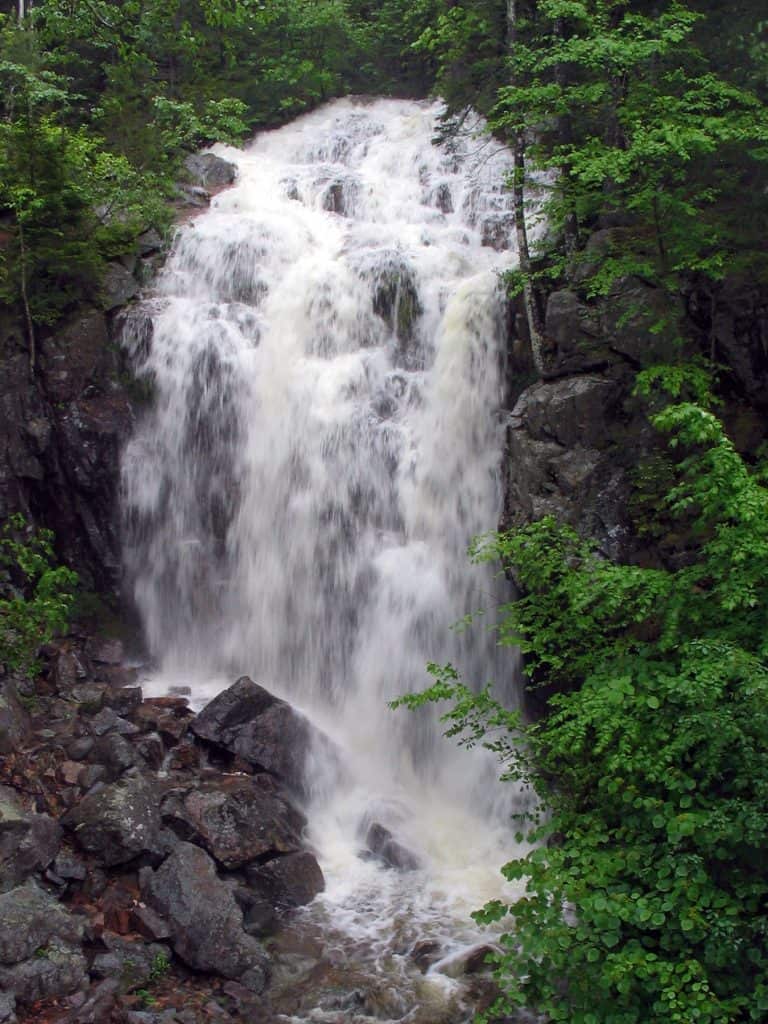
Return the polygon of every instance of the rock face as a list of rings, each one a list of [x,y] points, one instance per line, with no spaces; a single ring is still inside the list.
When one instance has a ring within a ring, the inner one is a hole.
[[[29,717],[20,703],[14,681],[7,676],[0,680],[0,756],[9,754],[20,746],[29,734],[30,726]]]
[[[191,728],[196,735],[239,756],[251,764],[272,774],[293,792],[302,795],[308,792],[305,770],[313,747],[321,746],[330,752],[332,745],[329,739],[310,724],[306,718],[284,701],[276,697],[247,677],[241,677],[236,683],[209,703],[193,722]]]
[[[237,980],[246,987],[258,993],[264,989],[268,975],[268,958],[258,942],[243,930],[243,914],[230,889],[217,875],[214,862],[205,851],[196,846],[181,842],[156,872],[142,875],[142,894],[145,900],[169,922],[174,950],[190,966],[198,970],[212,971]]]
[[[321,870],[314,856],[308,851],[301,851],[276,858],[263,865],[254,866],[245,871],[250,889],[261,896],[268,905],[283,910],[308,905],[325,887],[325,881]]]

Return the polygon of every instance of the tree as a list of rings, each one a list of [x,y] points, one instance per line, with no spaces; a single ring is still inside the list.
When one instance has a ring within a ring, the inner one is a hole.
[[[525,895],[511,907],[495,902],[477,914],[477,920],[509,922],[495,970],[502,990],[500,1014],[523,1004],[569,1024],[734,1024],[763,1021],[768,1013],[768,883],[763,856],[768,843],[768,496],[764,473],[747,466],[727,439],[717,418],[700,406],[684,402],[669,406],[653,418],[680,457],[663,512],[679,519],[687,533],[690,563],[674,571],[617,565],[601,559],[587,542],[549,517],[515,532],[480,539],[474,557],[497,560],[512,570],[522,590],[522,599],[501,609],[500,643],[521,645],[531,677],[552,692],[544,719],[526,726],[484,691],[475,695],[450,667],[431,666],[437,682],[426,693],[400,703],[450,699],[449,732],[469,744],[483,742],[503,758],[506,774],[536,788],[542,812],[529,831],[534,851],[505,865],[505,877],[526,881]]]

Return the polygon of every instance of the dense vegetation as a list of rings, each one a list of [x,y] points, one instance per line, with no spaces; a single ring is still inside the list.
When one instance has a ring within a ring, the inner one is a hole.
[[[505,868],[509,877],[527,880],[527,897],[511,907],[490,905],[480,918],[508,917],[511,929],[498,968],[504,1010],[524,1003],[568,1024],[737,1024],[768,1019],[768,881],[763,861],[768,838],[768,649],[768,493],[759,461],[737,455],[713,413],[700,368],[690,369],[679,299],[695,292],[714,307],[720,289],[733,278],[765,288],[768,271],[768,44],[763,3],[747,0],[735,10],[716,0],[337,0],[39,0],[18,19],[14,2],[0,16],[0,299],[23,318],[34,370],[36,336],[79,301],[96,299],[105,262],[128,249],[147,226],[164,229],[182,155],[203,143],[240,138],[348,91],[422,95],[433,89],[447,100],[446,133],[460,132],[466,107],[477,107],[512,150],[520,268],[509,285],[523,294],[535,361],[541,365],[543,301],[549,288],[576,282],[583,301],[605,301],[630,275],[658,288],[667,301],[648,314],[678,376],[651,367],[644,384],[684,382],[699,405],[679,402],[656,412],[653,423],[672,445],[665,467],[669,487],[655,510],[685,538],[686,559],[664,568],[612,565],[572,532],[550,520],[483,541],[476,552],[513,572],[524,596],[505,610],[500,639],[523,647],[532,679],[549,693],[548,714],[532,727],[461,683],[452,668],[434,668],[438,683],[419,700],[450,699],[450,732],[491,745],[505,758],[507,775],[534,787],[547,813],[532,828],[537,850]],[[64,619],[73,580],[51,568],[49,538],[23,540],[18,526],[0,542],[0,565],[5,567],[1,661],[27,668],[35,645]],[[529,242],[523,214],[535,207],[547,217],[548,232],[538,247]]]

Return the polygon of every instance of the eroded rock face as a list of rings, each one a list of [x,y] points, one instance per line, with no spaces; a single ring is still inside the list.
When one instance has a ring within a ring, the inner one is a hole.
[[[184,167],[191,182],[206,189],[220,189],[232,184],[235,180],[237,172],[235,165],[211,153],[204,153],[200,154],[192,154],[185,159]]]
[[[0,964],[4,970],[30,959],[37,950],[44,950],[53,942],[63,947],[78,949],[83,935],[83,922],[70,913],[56,900],[31,882],[0,895]],[[11,988],[6,974],[0,978],[1,987]]]
[[[224,868],[235,869],[259,858],[293,852],[301,849],[301,832],[306,822],[304,816],[278,795],[267,790],[252,778],[225,777],[197,785],[184,791],[174,791],[168,794],[162,804],[162,821],[179,837],[203,846]]]
[[[308,851],[300,851],[276,858],[265,864],[252,866],[246,872],[249,887],[261,897],[271,907],[283,910],[308,905],[325,887],[324,876],[314,855]]]
[[[161,823],[158,792],[149,779],[139,774],[124,777],[116,782],[88,794],[62,818],[62,823],[72,832],[79,845],[86,851],[94,855],[103,865],[112,866],[128,862],[142,853],[162,850],[161,835]]]
[[[176,954],[194,969],[214,972],[236,980],[257,994],[264,989],[268,976],[268,959],[259,943],[244,931],[242,911],[235,900],[231,890],[217,875],[214,862],[203,849],[182,841],[156,872],[142,873],[142,895],[146,902],[168,921],[171,931],[171,943]]]
[[[295,709],[250,679],[244,676],[208,704],[191,724],[192,731],[199,737],[238,755],[251,764],[272,774],[295,794],[304,795],[308,792],[305,770],[312,747],[320,747],[331,753],[333,747],[332,742]]]
[[[19,701],[14,681],[9,677],[0,680],[0,756],[9,754],[20,746],[29,734],[30,726],[29,717]]]

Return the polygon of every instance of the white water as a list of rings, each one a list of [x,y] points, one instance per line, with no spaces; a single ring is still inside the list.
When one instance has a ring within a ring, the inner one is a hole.
[[[437,937],[446,955],[479,937],[466,915],[502,891],[498,868],[511,854],[507,795],[492,784],[493,767],[480,752],[459,752],[443,739],[433,716],[388,711],[386,700],[425,686],[427,661],[453,661],[469,681],[505,683],[513,701],[513,661],[480,625],[459,633],[448,628],[468,612],[491,607],[506,596],[488,567],[470,567],[465,552],[472,535],[493,528],[499,519],[504,312],[497,272],[511,263],[509,199],[501,187],[509,158],[487,139],[467,136],[446,149],[430,144],[440,106],[415,102],[341,100],[257,139],[246,150],[218,149],[238,165],[237,185],[214,198],[210,210],[180,230],[156,293],[126,332],[139,372],[153,381],[156,399],[124,454],[123,484],[128,543],[127,567],[158,671],[150,684],[159,693],[176,684],[189,685],[199,705],[244,672],[301,708],[341,746],[354,784],[318,791],[310,811],[312,834],[329,886],[312,913],[363,947],[375,971],[397,962],[415,938]],[[360,858],[360,826],[366,814],[384,823],[424,862],[423,871],[401,874]]]

